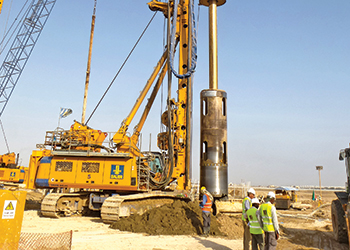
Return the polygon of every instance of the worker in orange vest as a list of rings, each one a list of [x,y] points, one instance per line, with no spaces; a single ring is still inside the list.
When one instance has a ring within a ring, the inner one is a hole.
[[[204,186],[202,187],[201,188],[201,192],[203,196],[203,199],[201,203],[200,204],[201,209],[202,207],[203,226],[203,235],[207,237],[209,235],[210,231],[210,225],[211,219],[210,217],[211,213],[211,209],[213,201],[213,196],[208,192]]]

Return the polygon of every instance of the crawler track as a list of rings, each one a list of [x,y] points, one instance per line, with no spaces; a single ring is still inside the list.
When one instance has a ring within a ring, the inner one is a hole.
[[[57,200],[58,202],[59,198],[63,196],[65,194],[60,194],[57,193],[53,194],[49,194],[45,196],[41,204],[41,214],[46,217],[59,218],[56,208]]]
[[[126,217],[135,214],[142,214],[150,209],[171,203],[177,199],[189,201],[189,197],[181,193],[171,192],[153,192],[149,193],[144,193],[128,195],[117,195],[109,197],[105,200],[101,208],[101,217],[104,223],[112,223],[116,221],[121,217]],[[84,210],[88,207],[88,194],[72,193],[53,193],[45,196],[41,205],[41,212],[44,217],[58,218],[63,216],[82,215]]]
[[[87,196],[86,194],[72,193],[53,193],[45,196],[42,202],[41,207],[41,212],[44,217],[58,218],[61,216],[69,216],[73,214],[80,214],[82,213],[84,201],[86,200]]]

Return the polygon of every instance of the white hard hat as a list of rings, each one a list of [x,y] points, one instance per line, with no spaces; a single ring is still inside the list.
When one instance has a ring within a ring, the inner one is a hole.
[[[248,193],[251,193],[255,195],[255,190],[252,188],[251,187],[248,191]]]
[[[252,199],[252,204],[257,203],[255,204],[260,204],[260,203],[259,199],[255,198]]]
[[[271,198],[275,198],[275,193],[270,191],[267,196],[267,197]]]

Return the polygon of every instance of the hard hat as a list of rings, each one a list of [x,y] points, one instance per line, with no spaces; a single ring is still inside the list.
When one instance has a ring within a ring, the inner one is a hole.
[[[201,192],[202,191],[206,189],[205,186],[202,186],[201,188]]]
[[[260,204],[260,203],[259,199],[255,198],[252,199],[252,204],[257,203],[255,204]]]
[[[255,190],[252,188],[251,187],[248,191],[248,193],[251,193],[255,195]]]
[[[267,197],[271,198],[275,198],[275,193],[270,191],[267,196]]]

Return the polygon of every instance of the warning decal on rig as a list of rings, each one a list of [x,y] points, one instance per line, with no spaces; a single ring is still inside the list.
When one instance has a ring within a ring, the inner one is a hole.
[[[16,210],[17,200],[5,200],[4,205],[2,216],[2,219],[14,219]]]

